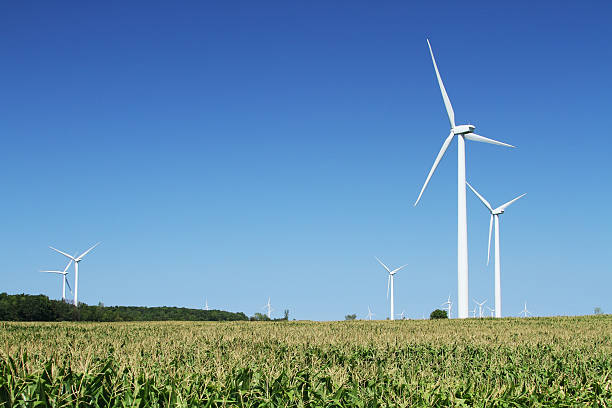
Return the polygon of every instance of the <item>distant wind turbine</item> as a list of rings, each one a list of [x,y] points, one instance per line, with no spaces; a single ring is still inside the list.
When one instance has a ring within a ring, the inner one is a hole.
[[[476,128],[472,125],[456,125],[454,111],[440,75],[429,40],[427,40],[436,75],[451,126],[450,133],[444,142],[437,156],[414,205],[417,205],[439,163],[453,139],[457,137],[458,147],[458,160],[457,164],[458,184],[458,262],[458,318],[467,318],[469,313],[468,274],[467,216],[466,206],[465,169],[465,140],[488,143],[508,147],[514,146],[481,136],[472,132]]]
[[[51,246],[49,248],[69,258],[74,262],[75,272],[75,280],[74,301],[74,305],[78,307],[78,266],[79,262],[83,259],[83,257],[101,243],[98,242],[76,258]]]
[[[209,306],[207,301],[207,297],[205,300],[205,306],[204,310],[209,311]]]
[[[368,307],[368,311],[367,318],[370,320],[372,320],[372,317],[376,314],[372,312],[369,306]]]
[[[473,301],[478,305],[479,311],[479,318],[482,318],[483,316],[483,306],[487,301],[487,299],[486,299],[482,302],[480,302],[480,303],[475,300]]]
[[[490,307],[488,305],[487,308],[490,312],[491,313],[491,317],[494,317],[494,311],[496,310]]]
[[[270,298],[269,296],[267,304],[266,304],[262,307],[265,309],[267,309],[267,311],[266,313],[269,319],[271,319],[271,314],[273,310],[273,308],[271,306]]]
[[[389,299],[389,288],[391,293],[390,302],[390,320],[394,320],[394,275],[400,270],[407,266],[407,264],[393,270],[388,267],[379,259],[375,257],[378,262],[383,266],[388,273],[387,297]]]
[[[501,283],[500,260],[499,215],[503,214],[506,208],[518,200],[526,195],[526,193],[519,196],[494,209],[492,207],[486,199],[476,191],[476,189],[466,182],[468,186],[480,200],[489,211],[491,215],[490,220],[488,246],[487,265],[489,264],[490,254],[491,235],[492,231],[493,223],[495,223],[495,313],[497,318],[502,317],[501,294]]]
[[[524,308],[519,314],[519,315],[525,318],[529,316],[533,316],[532,315],[527,309],[526,302],[526,300],[524,304]]]
[[[47,273],[51,273],[58,274],[62,275],[62,301],[66,303],[66,284],[72,293],[72,290],[68,282],[67,277],[67,271],[69,268],[72,262],[72,260],[70,260],[63,271],[51,270],[43,270],[39,272]]]
[[[449,320],[451,317],[452,303],[450,293],[449,296],[446,302],[442,303],[441,306],[445,306],[446,305]]]

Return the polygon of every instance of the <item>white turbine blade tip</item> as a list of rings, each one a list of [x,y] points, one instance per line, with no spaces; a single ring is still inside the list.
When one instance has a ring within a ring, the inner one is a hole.
[[[509,206],[518,200],[526,195],[528,193],[525,193],[521,195],[498,207],[498,210],[504,210]]]
[[[464,137],[469,140],[478,142],[482,142],[507,147],[514,148],[517,146],[512,145],[492,139],[473,133],[468,133],[464,135]]]
[[[378,258],[376,256],[375,259],[390,273],[391,273],[390,269]]]
[[[469,182],[465,181],[468,186],[480,200],[490,211],[493,211],[492,207],[488,201],[480,194],[477,192],[475,188],[471,186]]]
[[[66,253],[55,248],[51,246],[49,246],[49,248],[69,258],[73,260],[75,259],[74,257]]]

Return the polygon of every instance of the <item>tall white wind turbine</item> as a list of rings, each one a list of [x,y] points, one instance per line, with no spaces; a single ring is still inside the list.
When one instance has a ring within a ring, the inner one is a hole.
[[[372,317],[376,314],[372,312],[369,306],[368,307],[368,311],[367,318],[370,320],[372,320]]]
[[[427,40],[437,78],[451,126],[450,133],[444,142],[438,154],[414,205],[417,205],[431,178],[441,160],[453,139],[456,137],[458,144],[458,161],[457,166],[458,182],[457,186],[458,190],[458,318],[467,318],[469,314],[468,267],[467,226],[465,175],[465,139],[478,142],[482,142],[509,147],[514,147],[514,146],[481,136],[472,132],[475,128],[472,124],[462,125],[456,125],[454,112],[450,101],[441,78],[429,40]]]
[[[74,305],[78,307],[78,265],[85,255],[86,255],[97,246],[101,243],[98,242],[80,255],[76,257],[74,257],[64,252],[50,246],[49,248],[69,258],[74,262],[75,272],[75,280],[74,301]]]
[[[378,262],[383,266],[388,273],[387,297],[389,299],[389,288],[391,293],[390,302],[390,320],[394,320],[394,275],[400,270],[407,266],[407,264],[393,270],[389,269],[379,258],[375,257]]]
[[[205,300],[205,306],[204,310],[209,311],[209,306],[207,301],[207,297]]]
[[[491,215],[490,220],[488,246],[487,265],[489,264],[490,254],[491,235],[492,231],[493,223],[495,224],[495,311],[496,317],[502,317],[501,296],[501,282],[500,259],[499,215],[503,214],[506,208],[521,198],[526,195],[526,193],[519,196],[494,209],[492,207],[487,200],[474,189],[470,184],[466,182],[469,187],[485,206],[489,211]]]
[[[67,280],[67,272],[72,262],[72,258],[68,263],[63,271],[53,270],[43,270],[39,272],[47,273],[51,273],[58,274],[62,275],[62,301],[66,303],[66,285],[68,285],[68,288],[72,291],[69,284]]]

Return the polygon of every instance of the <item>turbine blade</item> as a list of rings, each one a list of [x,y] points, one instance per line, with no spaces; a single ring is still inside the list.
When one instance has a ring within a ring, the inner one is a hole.
[[[480,200],[485,206],[489,211],[493,211],[493,209],[488,201],[471,186],[469,182],[465,181],[468,186]]]
[[[72,260],[74,260],[76,259],[72,256],[53,247],[49,246],[49,248],[67,257]]]
[[[73,261],[72,260],[71,258],[68,263],[63,272],[64,273],[66,273],[69,268],[71,265]]]
[[[397,268],[389,273],[394,274],[405,267],[409,265],[407,264],[406,264],[402,266],[398,268]]]
[[[487,264],[488,266],[490,259],[490,251],[491,241],[493,222],[494,217],[491,213],[490,219],[489,232],[488,245]]]
[[[390,273],[391,273],[390,269],[379,259],[376,256],[375,259]]]
[[[438,69],[436,62],[429,40],[427,38],[427,41],[435,70],[437,78],[442,95],[445,106],[449,119],[451,125],[451,129],[455,127],[455,123],[454,112],[450,100],[448,96],[444,85]]]
[[[465,138],[472,141],[488,143],[502,146],[515,148],[515,146],[505,143],[501,142],[478,135],[474,133],[468,133],[463,135]]]
[[[71,293],[72,293],[72,291],[71,287],[67,278],[65,278],[66,282],[66,284],[68,287]]]
[[[388,278],[387,293],[387,299],[389,298],[390,282],[391,276],[389,273]]]
[[[76,258],[80,260],[81,259],[88,253],[92,250],[101,243],[99,242],[98,242],[83,253],[79,256]]]
[[[526,193],[523,194],[506,203],[497,208],[496,210],[500,210],[502,211],[519,199],[526,195]]]
[[[42,270],[38,272],[44,273],[48,273],[63,274],[63,272],[62,271],[46,270]]]
[[[417,205],[431,178],[448,147],[454,136],[454,134],[451,130],[451,132],[444,142],[439,152],[429,173],[424,184],[416,201],[414,205],[415,206]]]

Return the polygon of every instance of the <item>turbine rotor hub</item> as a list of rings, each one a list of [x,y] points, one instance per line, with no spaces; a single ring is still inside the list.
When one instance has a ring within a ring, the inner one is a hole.
[[[471,125],[458,125],[460,126],[456,126],[450,130],[452,130],[452,131],[455,135],[460,134],[472,133],[475,128],[475,126]]]

